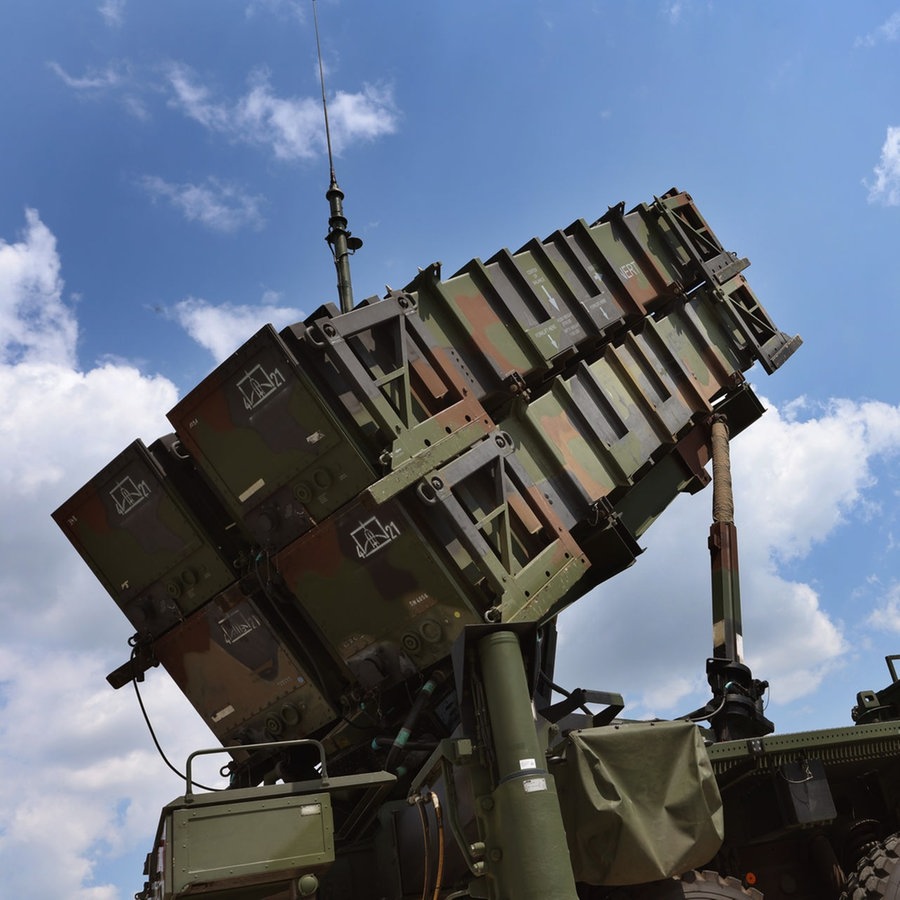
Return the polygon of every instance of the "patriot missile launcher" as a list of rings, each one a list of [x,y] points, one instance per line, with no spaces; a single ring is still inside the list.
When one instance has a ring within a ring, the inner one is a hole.
[[[345,256],[360,243],[350,237],[332,175],[329,243],[336,249],[341,306],[326,304],[287,329],[264,326],[167,413],[174,432],[146,446],[137,439],[54,513],[54,518],[135,630],[128,660],[108,677],[113,688],[141,681],[158,665],[174,680],[214,735],[227,759],[228,789],[196,792],[188,759],[185,794],[164,808],[140,898],[486,898],[757,898],[806,900],[839,895],[847,880],[826,874],[852,865],[897,825],[898,774],[885,763],[899,739],[892,692],[860,695],[859,728],[821,739],[841,768],[811,757],[808,740],[780,743],[762,709],[764,688],[742,661],[734,524],[719,517],[712,533],[716,647],[708,665],[712,701],[680,722],[622,721],[620,695],[591,690],[564,691],[553,681],[557,613],[635,562],[644,533],[680,493],[702,490],[712,454],[764,412],[744,375],[756,363],[772,374],[801,343],[776,327],[743,276],[749,262],[724,248],[687,193],[674,189],[628,211],[619,203],[591,224],[584,220],[444,277],[439,262],[423,268],[405,288],[353,304]],[[763,862],[772,846],[782,853],[776,865]]]

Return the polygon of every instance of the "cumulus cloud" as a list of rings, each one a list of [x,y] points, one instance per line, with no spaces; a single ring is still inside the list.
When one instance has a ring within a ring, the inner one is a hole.
[[[20,240],[12,244],[0,239],[0,362],[56,362],[70,366],[74,360],[77,326],[74,316],[61,300],[62,284],[55,237],[41,221],[36,210],[30,209],[26,211],[26,226]]]
[[[282,98],[273,93],[267,73],[260,71],[251,76],[246,93],[233,102],[216,100],[210,90],[198,81],[195,74],[184,64],[171,64],[166,75],[173,93],[172,103],[185,114],[210,130],[223,134],[233,140],[269,148],[277,158],[287,160],[315,158],[327,148],[320,100],[312,97]],[[329,116],[334,152],[339,153],[353,142],[373,139],[394,132],[398,124],[390,89],[366,84],[361,91],[353,93],[338,91],[329,103]]]
[[[202,184],[185,183],[177,184],[168,182],[158,176],[145,175],[138,182],[154,200],[164,199],[181,212],[188,221],[197,222],[217,232],[232,233],[246,227],[258,229],[265,223],[262,213],[263,197],[247,194],[235,185],[210,177]]]
[[[112,885],[93,883],[98,861],[113,858],[144,843],[160,806],[178,792],[176,780],[165,776],[150,744],[141,734],[134,699],[106,687],[104,675],[126,659],[130,626],[53,524],[49,513],[139,434],[149,441],[168,430],[162,413],[178,399],[172,383],[124,364],[82,368],[77,363],[77,322],[67,302],[55,237],[36,210],[27,210],[22,234],[14,241],[0,240],[0,386],[5,406],[0,422],[0,502],[5,524],[0,550],[0,612],[4,625],[0,659],[0,756],[5,771],[0,788],[0,863],[4,891],[10,896],[61,896],[90,900],[112,900],[120,895]],[[162,737],[182,760],[188,746],[210,741],[208,735],[198,739],[196,717],[161,678],[150,694],[166,698]]]
[[[864,491],[875,483],[870,464],[874,457],[896,454],[900,445],[900,418],[897,407],[878,401],[833,400],[815,405],[800,399],[781,412],[772,410],[734,444],[736,459],[747,462],[746,479],[753,485],[736,488],[749,495],[747,509],[741,516],[747,527],[755,532],[766,531],[769,548],[782,561],[807,555],[813,544],[823,542],[838,526],[846,522],[848,511],[859,510],[866,500]]]
[[[868,623],[878,629],[895,634],[900,634],[900,582],[894,582],[885,590],[876,607],[868,617]]]
[[[858,37],[853,44],[857,47],[871,47],[882,42],[891,42],[897,40],[900,35],[900,12],[895,12],[885,21],[868,34],[862,37]]]
[[[297,309],[277,305],[277,295],[267,294],[260,305],[254,306],[247,305],[213,304],[200,298],[188,298],[180,302],[171,310],[171,314],[190,335],[196,341],[210,352],[217,362],[226,358],[266,323],[271,323],[278,329],[302,319],[305,313]]]
[[[815,586],[788,576],[787,569],[856,518],[872,515],[873,464],[900,453],[900,407],[883,403],[837,400],[815,407],[801,400],[780,411],[774,408],[734,441],[732,453],[736,516],[739,531],[744,632],[747,661],[756,675],[777,685],[777,702],[787,702],[811,694],[842,661],[849,647],[843,625],[827,614]],[[708,694],[702,665],[711,648],[709,558],[706,546],[711,500],[709,490],[679,498],[641,540],[647,549],[633,567],[566,612],[561,619],[560,679],[626,693],[628,715],[678,715],[700,705]],[[872,622],[886,628],[900,622],[898,592],[890,594]],[[641,653],[623,653],[621,648],[637,646]]]
[[[880,160],[874,169],[875,178],[873,183],[867,185],[869,189],[868,199],[870,203],[878,202],[890,206],[900,205],[900,126],[890,126],[887,130],[886,138],[882,148]]]
[[[64,651],[35,658],[33,651],[0,651],[0,676],[5,707],[0,736],[5,775],[0,786],[0,819],[3,829],[0,851],[4,890],[12,897],[70,897],[76,900],[118,900],[123,896],[115,886],[95,882],[95,872],[103,864],[133,850],[150,851],[148,833],[155,825],[161,806],[181,792],[176,776],[167,774],[150,741],[130,689],[113,692],[106,684],[104,659],[86,651]],[[177,689],[151,673],[146,694],[148,708],[155,711],[154,725],[163,744],[181,766],[193,744],[212,743],[208,735],[199,735],[195,715],[179,700]],[[139,868],[132,876],[133,891],[139,889],[142,881]],[[36,769],[42,773],[42,779],[33,779]]]

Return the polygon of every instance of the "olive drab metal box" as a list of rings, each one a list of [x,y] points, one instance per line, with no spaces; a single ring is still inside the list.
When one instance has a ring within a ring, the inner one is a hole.
[[[423,546],[421,531],[397,498],[378,505],[362,499],[355,501],[280,552],[274,562],[295,602],[316,625],[335,656],[348,665],[364,689],[393,684],[445,657],[463,626],[480,620],[480,614],[466,595],[459,573],[448,567],[440,554]]]
[[[272,327],[266,325],[167,413],[178,435],[250,539],[271,550],[279,549],[358,494],[373,481],[372,469]]]
[[[321,692],[323,686],[316,684],[313,674],[300,664],[282,637],[273,630],[273,624],[251,599],[236,584],[209,601],[156,641],[153,648],[155,655],[210,729],[224,745],[250,737],[256,740],[275,737],[298,738],[314,732],[339,716]]]
[[[236,896],[236,891],[244,891],[244,896],[261,897],[272,896],[279,888],[286,892],[302,875],[326,871],[335,858],[334,820],[330,795],[325,792],[298,794],[279,785],[249,797],[245,791],[197,795],[189,803],[179,799],[164,808],[159,830],[160,852],[152,861],[155,876],[165,880],[168,889],[159,900],[196,895],[225,900]]]
[[[212,535],[175,486],[160,463],[140,440],[136,440],[53,514],[54,519],[140,635],[158,636],[231,584],[235,577],[230,558],[224,558]]]
[[[464,625],[477,623],[489,615],[511,619],[529,616],[561,599],[589,566],[577,544],[516,459],[513,444],[506,435],[498,432],[427,475],[415,486],[379,503],[374,498],[378,485],[281,551],[273,560],[288,592],[325,638],[333,653],[350,667],[366,688],[394,683],[445,658]]]

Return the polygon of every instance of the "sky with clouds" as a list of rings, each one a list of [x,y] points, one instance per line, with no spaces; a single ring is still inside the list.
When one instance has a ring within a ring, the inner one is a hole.
[[[756,676],[772,682],[767,714],[782,731],[847,724],[857,691],[886,685],[885,654],[900,653],[900,404],[896,345],[900,320],[900,7],[891,2],[734,4],[709,0],[524,3],[515,12],[497,0],[436,4],[319,0],[335,162],[352,231],[366,242],[353,261],[357,298],[405,285],[419,268],[441,259],[446,271],[603,211],[623,199],[629,207],[677,186],[689,191],[725,245],[752,260],[747,279],[780,328],[804,336],[803,348],[775,375],[749,373],[769,411],[733,445],[747,656]],[[108,688],[104,675],[127,658],[129,625],[50,520],[49,513],[137,436],[147,443],[169,431],[164,414],[216,364],[268,320],[280,328],[336,297],[334,272],[325,242],[328,172],[310,3],[297,0],[17,1],[6,6],[0,37],[0,393],[6,401],[0,423],[0,603],[4,624],[0,648],[0,895],[112,900],[137,891],[160,806],[181,791],[152,746],[132,692]],[[638,564],[563,614],[558,681],[624,693],[630,715],[675,716],[705,702],[704,663],[711,646],[706,538],[710,515],[709,491],[678,500],[645,536]],[[149,674],[143,693],[162,746],[176,763],[212,737],[164,674]]]

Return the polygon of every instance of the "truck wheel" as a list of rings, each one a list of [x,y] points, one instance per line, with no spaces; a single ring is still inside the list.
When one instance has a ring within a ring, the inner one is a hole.
[[[764,900],[762,893],[757,889],[744,887],[738,879],[728,876],[723,876],[713,871],[692,871],[681,876],[681,884],[683,896],[692,900]]]
[[[846,890],[843,896],[846,900],[900,900],[900,833],[891,836],[881,843],[875,845],[869,853],[860,860],[855,871],[848,877]]]

